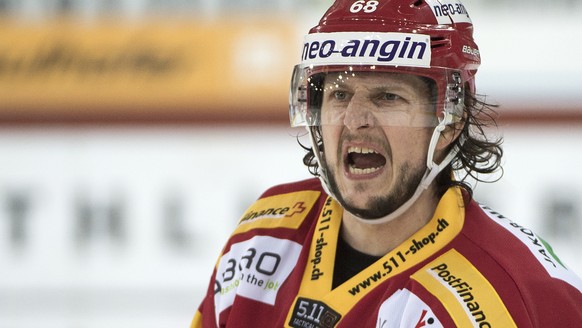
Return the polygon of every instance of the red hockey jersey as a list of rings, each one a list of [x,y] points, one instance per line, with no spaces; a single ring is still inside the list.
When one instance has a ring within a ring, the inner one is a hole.
[[[332,290],[332,283],[335,255],[343,209],[322,190],[319,180],[311,179],[272,188],[246,211],[225,247],[214,270],[207,294],[194,317],[191,328],[232,327],[291,327],[295,328],[368,327],[388,328],[408,327],[582,327],[582,281],[564,266],[546,243],[529,229],[465,197],[459,188],[450,188],[442,198],[430,222],[403,243],[355,276]]]

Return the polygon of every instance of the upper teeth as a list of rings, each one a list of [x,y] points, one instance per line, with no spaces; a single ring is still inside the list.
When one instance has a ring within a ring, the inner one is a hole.
[[[348,149],[348,153],[361,153],[365,154],[370,153],[378,153],[372,149],[364,147],[349,147]]]
[[[379,170],[380,168],[381,167],[369,168],[362,169],[360,168],[356,168],[350,164],[349,169],[350,173],[355,174],[370,174]],[[351,146],[353,147],[348,147],[348,153],[363,153],[361,154],[378,153],[374,150],[366,147],[361,147]]]

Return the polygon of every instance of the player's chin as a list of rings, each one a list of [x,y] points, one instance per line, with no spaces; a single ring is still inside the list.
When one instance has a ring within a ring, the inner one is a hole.
[[[378,208],[380,204],[381,207],[383,197],[384,193],[380,193],[376,191],[368,191],[360,189],[352,188],[348,193],[344,193],[343,197],[346,202],[350,208],[356,209],[360,212],[370,211],[374,213],[378,213]]]
[[[346,199],[344,206],[347,211],[363,219],[368,220],[371,222],[375,220],[383,217],[389,214],[392,209],[387,209],[386,206],[387,204],[383,201],[381,197],[373,197],[373,198],[364,200]]]

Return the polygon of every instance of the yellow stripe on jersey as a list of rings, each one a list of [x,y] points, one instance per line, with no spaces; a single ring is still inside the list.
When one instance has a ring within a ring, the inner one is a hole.
[[[462,196],[459,188],[450,188],[441,199],[433,217],[427,224],[407,240],[370,266],[335,289],[332,294],[323,299],[329,299],[329,304],[334,306],[340,312],[349,310],[357,301],[365,296],[381,283],[425,260],[441,249],[456,237],[462,229],[464,222],[464,213],[462,206]]]
[[[297,229],[306,217],[316,202],[320,194],[318,191],[302,191],[272,196],[257,200],[243,215],[239,222],[238,226],[234,231],[233,235],[245,232],[258,228],[288,228]]]
[[[343,213],[341,206],[330,197],[321,211],[310,246],[310,252],[299,292],[287,316],[286,327],[302,327],[314,323],[304,315],[305,307],[313,310],[320,314],[324,313],[329,315],[333,322],[329,327],[335,327],[352,308],[367,295],[384,282],[424,261],[451,242],[460,232],[464,223],[463,199],[459,187],[449,189],[441,199],[433,217],[427,224],[407,240],[364,270],[332,290],[333,270],[336,249]]]
[[[202,314],[198,311],[197,311],[194,317],[192,322],[191,323],[190,328],[202,328]]]
[[[517,327],[501,299],[491,284],[465,257],[453,249],[442,255],[411,276],[415,280],[425,287],[432,294],[441,301],[455,322],[457,327]]]

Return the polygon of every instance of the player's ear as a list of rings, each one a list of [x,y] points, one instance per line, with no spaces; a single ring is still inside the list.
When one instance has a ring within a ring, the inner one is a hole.
[[[441,151],[447,149],[450,145],[454,143],[456,139],[460,136],[465,124],[464,120],[460,120],[462,121],[446,126],[445,129],[441,133],[441,135],[437,143],[436,147],[436,151]]]

